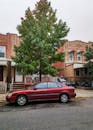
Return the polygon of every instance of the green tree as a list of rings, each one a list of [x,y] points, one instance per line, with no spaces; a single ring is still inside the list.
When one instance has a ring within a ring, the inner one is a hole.
[[[93,46],[89,47],[87,47],[86,50],[85,56],[87,63],[85,64],[85,68],[87,68],[87,70],[88,76],[92,78],[93,76]]]
[[[19,32],[21,39],[21,43],[19,47],[15,47],[16,57],[13,57],[13,59],[16,63],[16,65],[22,68],[23,75],[24,74],[33,74],[38,73],[40,76],[40,82],[41,80],[41,75],[44,74],[56,75],[58,71],[57,69],[53,67],[53,63],[57,62],[58,61],[64,61],[64,53],[57,53],[57,49],[61,46],[63,45],[66,40],[65,38],[67,35],[69,31],[69,29],[66,24],[66,22],[64,22],[61,20],[57,20],[56,15],[56,10],[53,10],[51,6],[51,3],[46,0],[40,0],[36,5],[34,10],[32,11],[28,8],[25,13],[25,17],[23,18],[21,18],[21,25],[18,25],[17,28]]]

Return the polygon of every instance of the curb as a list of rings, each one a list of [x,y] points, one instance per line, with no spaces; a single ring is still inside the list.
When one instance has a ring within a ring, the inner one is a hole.
[[[87,97],[83,96],[79,96],[74,98],[75,99],[84,99],[89,98],[93,98],[93,96],[85,96]],[[0,107],[4,106],[6,104],[6,100],[2,100],[1,102],[0,100]]]
[[[0,107],[5,106],[5,102],[0,102]]]
[[[93,96],[87,96],[89,97],[85,96],[87,97],[83,96],[82,97],[80,96],[79,96],[74,99],[78,99],[82,98],[80,99],[84,98],[82,99],[89,98],[93,98]]]

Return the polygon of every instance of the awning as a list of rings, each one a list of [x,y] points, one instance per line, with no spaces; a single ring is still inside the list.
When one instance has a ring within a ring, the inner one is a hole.
[[[69,54],[71,52],[75,52],[75,50],[68,50]]]
[[[83,68],[84,67],[84,63],[77,63],[73,64],[73,66],[74,69],[80,68]]]
[[[83,50],[77,50],[77,53],[83,53],[85,51]]]
[[[14,62],[10,59],[4,58],[0,58],[0,66],[7,66],[8,61],[11,61],[11,66],[15,66],[15,62]]]

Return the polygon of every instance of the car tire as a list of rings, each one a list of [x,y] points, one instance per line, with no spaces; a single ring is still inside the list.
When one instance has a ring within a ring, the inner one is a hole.
[[[27,104],[28,101],[26,96],[24,95],[19,95],[16,100],[16,104],[19,106],[23,106]]]
[[[60,102],[63,103],[67,103],[69,100],[69,96],[66,94],[61,94],[60,97]]]

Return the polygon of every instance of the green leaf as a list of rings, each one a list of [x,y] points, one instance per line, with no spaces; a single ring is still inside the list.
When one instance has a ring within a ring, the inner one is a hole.
[[[16,62],[17,66],[21,67],[23,73],[26,74],[36,74],[34,73],[45,74],[55,75],[57,74],[59,70],[55,68],[52,67],[52,64],[58,61],[64,61],[64,53],[56,53],[58,49],[59,48],[63,45],[66,40],[65,38],[67,35],[69,31],[69,29],[66,24],[66,22],[61,21],[63,20],[58,20],[56,16],[56,10],[53,10],[51,6],[51,3],[46,0],[40,0],[36,5],[34,10],[31,11],[29,7],[25,12],[25,17],[23,18],[21,18],[21,24],[17,26],[17,28],[19,32],[21,40],[21,43],[19,47],[15,47],[16,56],[12,59]]]

